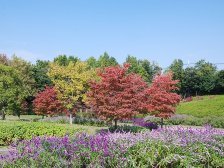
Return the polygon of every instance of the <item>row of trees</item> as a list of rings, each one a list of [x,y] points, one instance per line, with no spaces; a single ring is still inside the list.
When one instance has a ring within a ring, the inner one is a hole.
[[[140,76],[134,73],[127,73],[131,64],[124,64],[124,66],[119,65],[106,67],[102,69],[98,69],[97,71],[89,70],[84,62],[77,61],[76,63],[70,63],[66,66],[61,66],[57,64],[52,64],[49,73],[48,73],[54,84],[52,87],[48,87],[37,95],[34,101],[34,110],[36,114],[43,115],[57,115],[63,113],[68,113],[70,116],[70,122],[72,125],[72,116],[77,110],[82,103],[88,104],[99,118],[109,121],[115,121],[115,126],[117,126],[117,121],[121,119],[129,119],[140,113],[150,113],[162,118],[169,118],[175,111],[175,107],[180,101],[180,96],[172,91],[179,89],[175,85],[179,82],[172,79],[172,74],[170,73],[154,76],[151,86]]]
[[[96,73],[96,69],[103,69],[110,66],[117,66],[118,64],[115,58],[110,56],[106,52],[97,59],[93,57],[88,58],[86,61],[81,61],[79,58],[72,56],[61,55],[57,57],[51,62],[50,61],[38,60],[34,65],[18,57],[14,56],[10,59],[4,55],[0,55],[0,111],[4,120],[5,113],[14,114],[19,116],[23,113],[32,113],[33,106],[32,108],[34,98],[49,85],[51,89],[54,85],[54,89],[63,106],[65,106],[71,116],[74,109],[80,108],[86,100],[86,93],[90,86],[89,85],[88,81],[94,79],[98,80],[103,77]],[[178,87],[181,88],[177,92],[185,96],[197,94],[222,93],[224,89],[224,70],[217,71],[216,67],[210,63],[204,61],[200,61],[193,67],[184,68],[183,62],[180,60],[175,60],[168,69],[173,71],[173,80],[179,80]],[[153,85],[153,80],[156,75],[160,73],[162,69],[156,64],[147,60],[138,60],[136,57],[128,56],[125,62],[131,65],[127,70],[127,74],[134,73],[138,75],[149,85]],[[69,103],[75,101],[77,104]]]

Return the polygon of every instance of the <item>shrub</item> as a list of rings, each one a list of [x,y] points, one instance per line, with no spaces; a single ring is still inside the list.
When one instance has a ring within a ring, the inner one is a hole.
[[[123,132],[124,134],[124,132],[128,133],[126,132],[137,133],[143,131],[147,130],[146,129],[142,127],[138,126],[124,125],[118,125],[117,127],[115,126],[110,127],[108,130],[102,130],[107,132],[108,132],[108,131],[112,133],[117,132]]]
[[[72,127],[58,125],[54,124],[46,123],[42,123],[34,122],[36,123],[30,122],[2,122],[0,126],[0,146],[12,144],[10,143],[26,139],[30,139],[34,136],[63,136],[66,134],[73,134],[77,132],[84,131],[84,129],[79,129]]]

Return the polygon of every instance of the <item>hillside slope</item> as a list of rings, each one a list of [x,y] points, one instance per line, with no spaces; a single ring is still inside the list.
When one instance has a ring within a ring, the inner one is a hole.
[[[217,95],[215,96],[204,96],[197,98],[193,98],[193,101],[189,102],[183,102],[178,105],[176,113],[179,114],[184,114],[191,115],[197,117],[224,117],[224,95]]]

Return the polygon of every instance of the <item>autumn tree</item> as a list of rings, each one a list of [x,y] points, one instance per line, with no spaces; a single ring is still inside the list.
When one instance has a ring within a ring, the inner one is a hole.
[[[147,86],[146,82],[142,78],[136,74],[132,73],[127,73],[129,67],[128,63],[123,66],[114,66],[108,67],[98,71],[98,75],[101,79],[98,81],[90,81],[90,90],[88,93],[89,99],[88,97],[89,102],[93,109],[96,114],[102,119],[111,121],[115,121],[115,128],[117,125],[117,121],[120,119],[129,119],[138,114],[141,109],[142,111],[143,105],[144,91]]]
[[[70,116],[70,124],[72,124],[72,117],[74,113],[74,108],[75,110],[79,104],[80,106],[80,102],[85,102],[86,97],[86,93],[88,89],[88,84],[89,80],[94,78],[95,74],[95,71],[89,69],[87,63],[79,61],[75,62],[77,63],[70,62],[67,66],[61,66],[57,64],[53,63],[54,64],[50,64],[50,68],[48,74],[53,83],[58,94],[59,99],[63,102],[64,106],[68,109]]]
[[[44,91],[40,92],[36,95],[36,97],[33,102],[33,108],[34,112],[38,115],[47,116],[52,116],[65,112],[65,109],[63,105],[59,99],[58,100],[57,93],[54,87],[46,87]]]
[[[175,91],[179,88],[176,86],[178,82],[177,80],[172,80],[172,73],[170,72],[165,74],[155,76],[150,87],[146,90],[146,95],[148,96],[148,100],[145,102],[147,102],[146,107],[147,108],[149,112],[155,112],[155,116],[160,117],[161,119],[161,125],[163,125],[163,119],[171,117],[175,112],[176,108],[175,108],[178,103],[180,102],[181,98],[178,94],[173,91]]]

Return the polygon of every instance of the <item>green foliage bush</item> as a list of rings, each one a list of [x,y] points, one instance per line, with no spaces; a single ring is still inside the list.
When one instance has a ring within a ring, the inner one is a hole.
[[[8,145],[14,142],[26,139],[30,139],[34,136],[63,136],[66,134],[73,134],[77,132],[85,131],[85,129],[81,128],[76,128],[71,126],[63,125],[52,124],[48,123],[30,122],[1,122],[0,127],[0,146]]]
[[[148,129],[138,126],[124,125],[120,125],[122,126],[116,126],[118,127],[113,126],[108,129],[111,133],[118,132],[125,132],[128,133],[126,132],[137,133],[145,130],[149,130]]]

